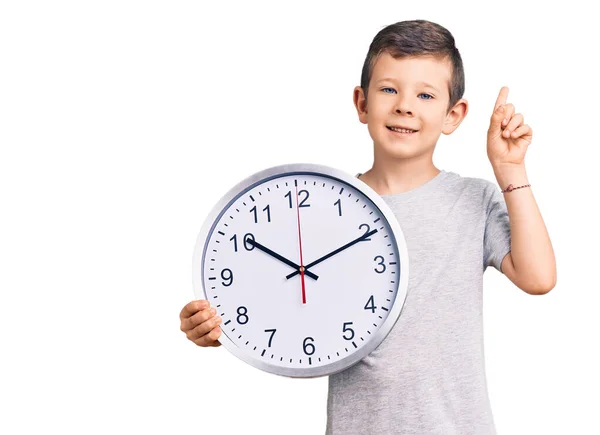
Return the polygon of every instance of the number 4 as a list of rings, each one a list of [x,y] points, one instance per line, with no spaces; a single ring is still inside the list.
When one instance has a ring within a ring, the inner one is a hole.
[[[369,309],[374,313],[376,308],[377,308],[374,304],[374,297],[375,296],[371,295],[366,304],[364,308],[365,310],[369,310]]]

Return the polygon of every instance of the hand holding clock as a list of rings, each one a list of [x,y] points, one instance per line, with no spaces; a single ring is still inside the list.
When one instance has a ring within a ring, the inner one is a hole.
[[[222,321],[221,317],[216,315],[216,310],[212,308],[207,300],[195,300],[184,306],[180,314],[180,329],[185,333],[187,338],[198,346],[205,347],[219,347],[221,344],[218,340],[222,332],[219,326]]]

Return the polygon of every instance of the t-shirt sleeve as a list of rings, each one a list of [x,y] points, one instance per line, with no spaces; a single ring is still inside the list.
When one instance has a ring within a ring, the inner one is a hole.
[[[503,195],[493,183],[489,182],[486,186],[485,205],[486,203],[486,218],[484,238],[484,270],[489,266],[495,267],[498,271],[502,272],[501,267],[502,260],[511,249],[511,238],[509,218],[505,201]]]

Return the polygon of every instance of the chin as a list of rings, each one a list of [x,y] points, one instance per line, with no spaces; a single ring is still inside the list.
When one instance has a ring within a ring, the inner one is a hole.
[[[409,144],[402,142],[393,142],[380,145],[375,145],[375,148],[378,153],[394,159],[403,159],[412,158],[425,154],[426,148],[418,144]]]

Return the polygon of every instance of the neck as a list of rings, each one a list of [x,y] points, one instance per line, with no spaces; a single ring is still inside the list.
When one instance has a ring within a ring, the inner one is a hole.
[[[440,173],[439,169],[435,167],[429,155],[411,159],[394,159],[387,156],[382,156],[379,159],[376,153],[374,160],[373,167],[365,173],[358,177],[380,195],[389,195],[407,192],[428,182]]]

